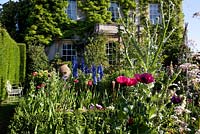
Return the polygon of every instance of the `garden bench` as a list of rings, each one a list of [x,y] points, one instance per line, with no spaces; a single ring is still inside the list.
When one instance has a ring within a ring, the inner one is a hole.
[[[16,96],[21,97],[23,93],[23,87],[16,86],[12,86],[10,83],[10,81],[7,81],[6,84],[6,88],[8,96],[8,98],[11,96]]]

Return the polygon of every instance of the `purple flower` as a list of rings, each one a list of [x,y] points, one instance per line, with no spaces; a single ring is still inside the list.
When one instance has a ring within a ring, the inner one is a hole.
[[[72,62],[72,67],[73,77],[76,78],[78,77],[78,66],[76,57],[73,57]]]
[[[98,79],[99,82],[102,78],[104,74],[103,72],[103,68],[102,65],[99,65],[97,68],[97,73],[99,74]]]
[[[91,73],[91,70],[86,66],[85,65],[84,73],[87,74]]]
[[[98,84],[97,83],[96,73],[96,69],[94,65],[92,65],[92,76],[94,85]]]
[[[98,104],[97,104],[96,103],[96,108],[100,110],[104,108],[100,105]]]
[[[81,71],[84,72],[85,70],[85,63],[83,57],[81,60]]]
[[[93,103],[90,105],[90,109],[93,110],[95,107]]]
[[[174,95],[173,95],[171,99],[171,102],[175,104],[178,104],[182,102],[182,101],[181,97]]]

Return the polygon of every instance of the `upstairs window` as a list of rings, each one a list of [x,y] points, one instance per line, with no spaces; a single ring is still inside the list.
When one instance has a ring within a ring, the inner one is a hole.
[[[63,44],[62,49],[62,58],[67,61],[72,61],[72,57],[76,57],[77,56],[77,52],[74,45],[70,44]]]
[[[68,0],[68,7],[66,11],[67,14],[70,19],[75,20],[77,19],[77,4],[76,0]]]
[[[152,24],[157,24],[161,23],[161,16],[159,6],[159,4],[149,4],[149,14],[150,20]]]
[[[112,14],[112,21],[114,21],[118,19],[119,17],[119,4],[118,6],[117,2],[111,2],[111,4],[109,10]]]

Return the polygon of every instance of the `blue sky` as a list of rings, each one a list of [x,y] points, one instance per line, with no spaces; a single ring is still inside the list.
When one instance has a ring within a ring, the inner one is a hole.
[[[196,12],[200,11],[200,0],[184,0],[183,3],[183,11],[185,16],[184,20],[185,18],[185,23],[188,23],[188,30],[189,46],[193,49],[191,50],[198,51],[200,52],[200,17],[198,18],[193,18],[193,13]],[[0,0],[0,4],[2,4],[8,1],[9,0]],[[17,0],[13,0],[15,1]]]
[[[190,47],[195,51],[199,51],[200,53],[200,17],[198,18],[193,18],[193,13],[196,12],[200,11],[200,0],[184,0],[183,5],[183,9],[185,17],[184,20],[185,18],[185,23],[188,23],[188,36],[189,40],[193,40],[191,42],[195,43],[194,44],[193,46],[192,43],[191,43]]]

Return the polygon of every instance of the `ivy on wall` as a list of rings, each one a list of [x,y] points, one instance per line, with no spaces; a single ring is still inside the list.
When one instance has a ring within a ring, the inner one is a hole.
[[[109,0],[77,0],[79,10],[83,11],[83,12],[85,16],[85,20],[75,21],[69,21],[69,23],[66,27],[66,30],[63,37],[64,38],[68,37],[68,38],[73,36],[76,35],[80,36],[83,40],[84,37],[84,40],[93,35],[95,25],[98,24],[104,24],[113,23],[112,20],[112,14],[109,10],[110,6],[111,6],[111,2],[115,2],[119,4],[123,16],[128,16],[129,11],[133,9],[135,9],[135,2],[132,0],[117,0],[113,1]]]

